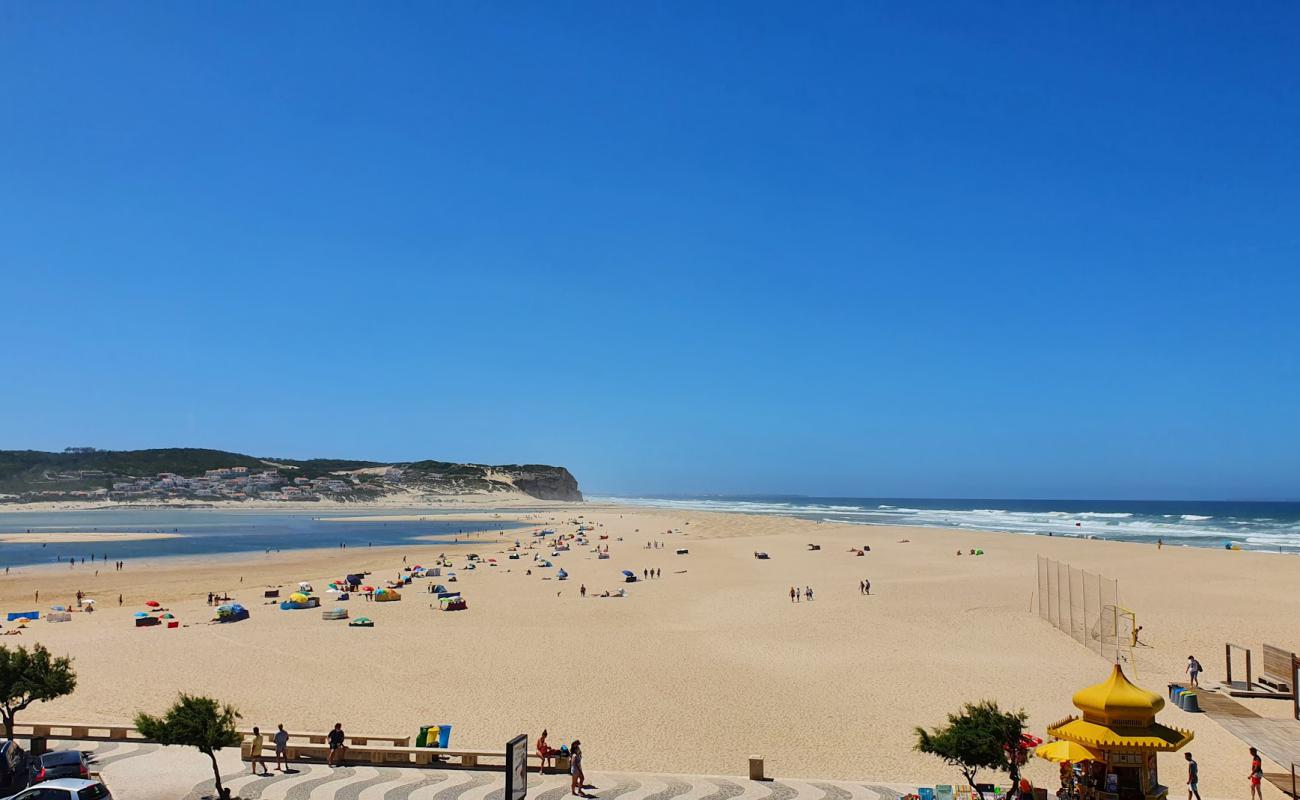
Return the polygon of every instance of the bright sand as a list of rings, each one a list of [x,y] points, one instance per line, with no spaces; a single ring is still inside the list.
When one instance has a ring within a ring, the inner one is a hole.
[[[355,733],[413,734],[420,724],[451,723],[454,745],[498,748],[514,734],[550,728],[553,744],[582,738],[590,769],[742,774],[749,754],[765,755],[770,775],[959,783],[957,771],[912,750],[914,725],[938,725],[964,702],[988,698],[1028,710],[1033,733],[1071,712],[1070,694],[1107,676],[1108,663],[1031,612],[1038,553],[1120,579],[1121,602],[1136,611],[1147,642],[1130,677],[1161,695],[1194,652],[1209,670],[1207,685],[1221,679],[1223,642],[1300,647],[1300,592],[1293,591],[1300,562],[1291,556],[1002,534],[826,524],[776,517],[573,506],[530,517],[567,532],[576,513],[603,525],[588,536],[607,535],[613,558],[601,561],[581,547],[552,560],[572,575],[565,583],[526,560],[510,561],[488,535],[469,545],[308,551],[129,563],[123,574],[86,565],[17,569],[0,584],[0,610],[17,611],[59,603],[69,603],[79,587],[98,600],[99,611],[60,625],[39,621],[3,644],[40,642],[75,657],[80,681],[74,696],[26,710],[19,719],[126,721],[139,709],[161,710],[179,690],[209,694],[238,705],[247,724],[324,730],[336,720]],[[496,557],[500,566],[459,572],[469,611],[434,612],[420,580],[396,603],[346,602],[352,615],[373,617],[373,630],[322,620],[318,610],[286,612],[262,603],[262,587],[310,580],[321,591],[328,579],[366,568],[377,586],[408,562],[428,564],[442,551]],[[1160,721],[1194,729],[1204,797],[1246,796],[1246,747],[1205,715],[1188,715],[1170,704]],[[251,609],[251,620],[230,625],[208,625],[207,591],[228,592]],[[148,599],[158,599],[190,627],[174,630],[132,628],[131,616]],[[1161,777],[1178,800],[1184,795],[1182,753],[1161,756]],[[662,580],[622,584],[620,569],[662,568]],[[1055,790],[1055,766],[1034,760],[1029,775]],[[1251,706],[1267,716],[1286,716],[1289,703],[1256,700]],[[813,586],[815,601],[791,604],[789,586]],[[626,599],[593,599],[590,594],[626,586]],[[864,558],[847,552],[850,545],[871,545]],[[858,593],[861,578],[871,579],[872,597]],[[642,549],[654,537],[665,549]],[[954,555],[981,547],[985,556]]]
[[[22,533],[0,534],[0,543],[38,544],[43,543],[103,543],[179,538],[180,534],[137,532],[42,532],[36,533]]]

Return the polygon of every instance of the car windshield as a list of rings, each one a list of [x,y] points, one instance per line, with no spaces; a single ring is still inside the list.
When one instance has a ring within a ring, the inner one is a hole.
[[[101,783],[97,783],[77,791],[77,800],[111,800],[110,794],[105,786]]]

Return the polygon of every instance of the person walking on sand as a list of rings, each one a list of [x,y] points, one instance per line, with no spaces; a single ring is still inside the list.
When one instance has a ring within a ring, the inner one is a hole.
[[[863,583],[864,585],[864,593],[869,596],[871,593],[871,583],[869,579],[864,579]]]
[[[1249,750],[1251,757],[1251,769],[1249,777],[1251,800],[1262,800],[1262,795],[1261,784],[1263,776],[1262,760],[1255,747],[1250,747]]]
[[[790,587],[790,594],[791,602],[794,603],[798,602],[798,590],[794,587]]]
[[[344,744],[345,736],[341,723],[336,723],[333,729],[328,733],[328,743],[329,751],[327,761],[327,765],[331,767],[341,766],[346,754],[346,748]]]
[[[250,760],[253,775],[257,775],[257,768],[259,764],[262,767],[263,775],[269,775],[269,771],[262,756],[263,738],[258,727],[254,725],[253,732],[253,737],[250,748]]]
[[[277,771],[288,772],[286,752],[289,736],[282,723],[279,723],[278,729],[273,738],[277,767]]]
[[[586,593],[586,589],[585,584],[581,584],[583,585],[580,585],[580,596],[585,599]]]
[[[1197,762],[1194,760],[1191,752],[1186,752],[1185,757],[1188,764],[1188,777],[1187,781],[1188,791],[1188,800],[1201,800],[1198,789],[1199,772]]]
[[[575,740],[570,749],[571,794],[581,797],[587,797],[585,790],[585,775],[583,771],[581,744],[580,740]]]
[[[810,586],[805,586],[805,599],[810,602],[813,600],[813,591]]]
[[[1197,659],[1193,655],[1189,655],[1186,671],[1189,676],[1189,682],[1191,687],[1195,688],[1199,688],[1199,675],[1202,671],[1202,667]]]

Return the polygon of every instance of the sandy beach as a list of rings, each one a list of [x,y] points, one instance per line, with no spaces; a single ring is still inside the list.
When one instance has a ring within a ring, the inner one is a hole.
[[[80,531],[64,532],[52,532],[42,531],[35,533],[12,533],[0,534],[0,543],[101,543],[129,541],[140,541],[175,538],[180,538],[180,534],[148,532],[84,532]]]
[[[1193,653],[1207,666],[1206,685],[1221,679],[1223,642],[1298,646],[1297,560],[1290,556],[1036,536],[821,523],[778,517],[573,505],[499,515],[567,532],[581,513],[593,544],[610,545],[608,561],[581,547],[551,559],[570,580],[503,553],[517,536],[478,535],[469,543],[132,561],[123,572],[49,566],[16,569],[0,583],[0,611],[24,611],[72,601],[78,589],[96,599],[98,611],[59,625],[38,621],[7,642],[39,642],[77,659],[78,687],[75,695],[25,711],[26,719],[126,720],[138,710],[160,710],[180,691],[210,694],[239,706],[248,724],[324,729],[337,720],[358,733],[413,732],[422,724],[451,723],[454,744],[497,748],[515,733],[550,729],[553,743],[582,738],[590,769],[738,774],[750,754],[762,754],[775,775],[954,783],[958,773],[912,750],[914,725],[938,725],[964,702],[988,698],[1028,711],[1033,732],[1073,711],[1070,694],[1107,676],[1109,662],[1040,620],[1034,610],[1037,553],[1119,579],[1121,603],[1137,612],[1146,643],[1127,668],[1137,683],[1161,694]],[[343,573],[369,570],[377,586],[407,564],[429,564],[443,551],[453,558],[470,609],[455,613],[431,610],[425,582],[417,580],[398,603],[347,602],[350,613],[375,619],[373,630],[323,621],[318,610],[287,612],[263,603],[263,588],[311,581],[318,590]],[[1245,795],[1245,746],[1207,717],[1167,707],[1160,720],[1194,730],[1204,797]],[[208,592],[228,593],[251,609],[250,621],[209,626]],[[131,617],[146,600],[158,600],[187,625],[179,630],[133,628]],[[1161,757],[1162,778],[1181,796],[1181,753]],[[1029,775],[1055,789],[1055,766],[1034,761]],[[622,570],[663,570],[658,580],[622,584]],[[1261,715],[1284,717],[1290,704],[1252,700]],[[469,552],[498,559],[498,566],[463,570]],[[790,586],[813,587],[813,602],[791,603]],[[626,587],[624,599],[592,596]],[[466,520],[498,517],[467,509]],[[871,596],[859,594],[863,578],[871,580]],[[980,547],[984,556],[955,555]]]

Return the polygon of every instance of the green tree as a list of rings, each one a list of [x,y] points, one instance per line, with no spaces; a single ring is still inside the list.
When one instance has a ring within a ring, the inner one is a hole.
[[[239,714],[233,706],[221,704],[215,699],[181,693],[178,699],[161,718],[142,713],[136,715],[135,726],[142,736],[165,745],[177,745],[194,747],[210,758],[214,775],[217,797],[223,800],[229,800],[229,790],[223,786],[215,752],[223,748],[240,746],[241,738],[235,727]]]
[[[33,702],[43,702],[72,693],[76,685],[76,676],[69,657],[53,655],[39,642],[30,651],[21,645],[14,648],[0,645],[0,713],[3,717],[7,738],[12,739],[14,735],[14,720],[16,713],[25,709]]]
[[[977,789],[976,777],[979,769],[989,769],[1007,772],[1011,779],[1013,795],[1018,792],[1020,766],[1024,761],[1021,740],[1027,718],[1025,711],[1003,712],[993,700],[964,704],[961,713],[948,715],[948,726],[927,731],[919,726],[915,730],[917,739],[916,750],[939,757],[951,765],[958,767],[977,796],[984,797]]]

